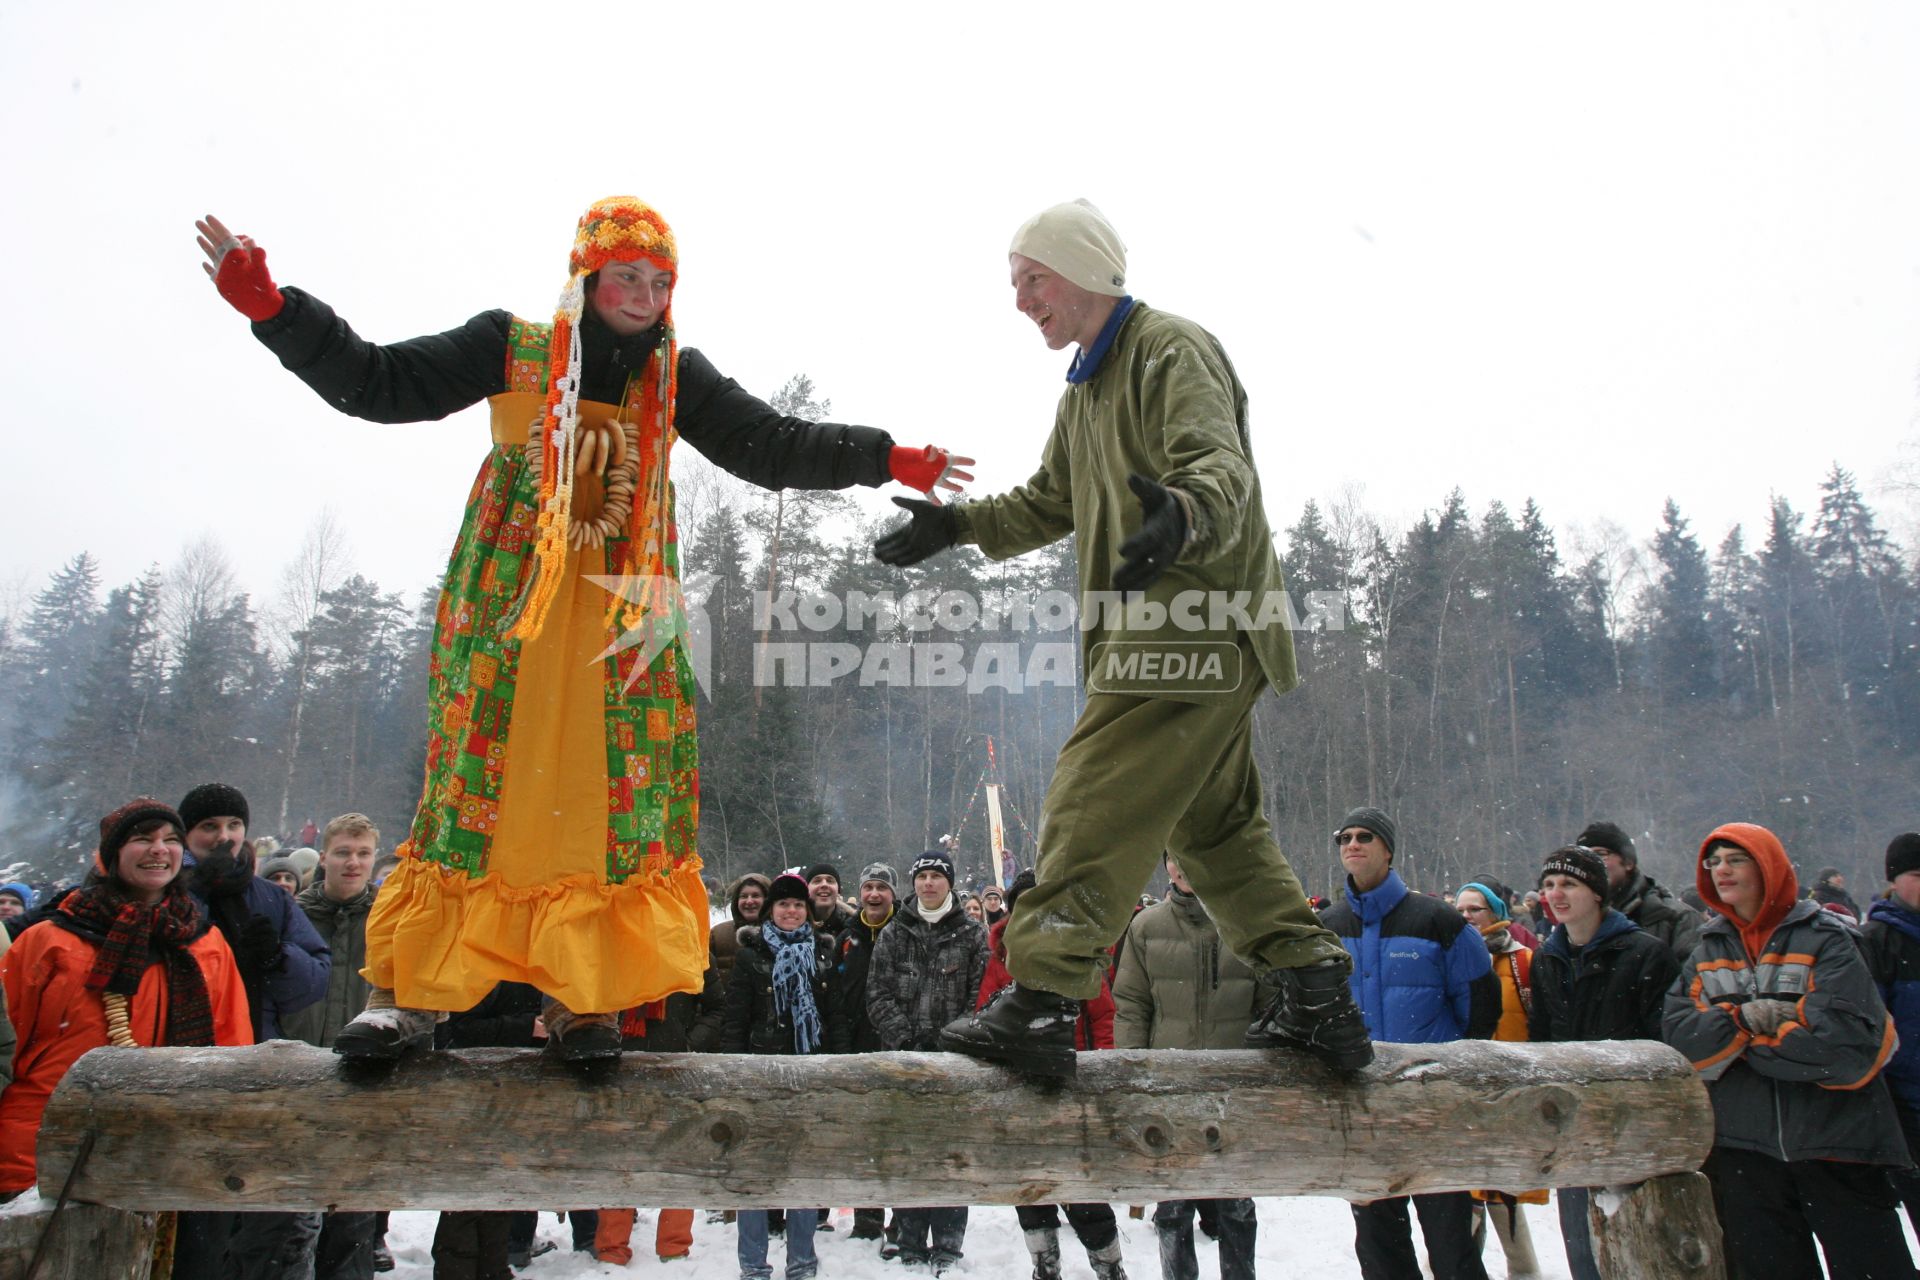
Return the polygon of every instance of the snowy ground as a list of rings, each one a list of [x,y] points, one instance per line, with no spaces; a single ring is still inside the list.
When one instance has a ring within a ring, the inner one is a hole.
[[[1260,1275],[1301,1280],[1347,1280],[1360,1274],[1352,1252],[1353,1223],[1346,1201],[1320,1198],[1258,1199],[1258,1270]],[[555,1241],[560,1249],[536,1259],[521,1275],[530,1280],[579,1280],[653,1273],[685,1280],[734,1280],[738,1275],[733,1226],[706,1223],[704,1213],[696,1213],[692,1257],[687,1261],[662,1266],[653,1255],[653,1213],[642,1209],[634,1233],[635,1261],[625,1268],[595,1262],[590,1255],[570,1253],[570,1228],[551,1214],[540,1215],[540,1236]],[[1031,1268],[1012,1208],[991,1205],[971,1210],[964,1259],[952,1275],[995,1280],[1025,1280]],[[822,1280],[906,1280],[917,1273],[879,1260],[876,1242],[850,1239],[851,1211],[836,1210],[833,1231],[815,1236]],[[397,1262],[392,1280],[428,1280],[432,1272],[430,1250],[436,1215],[426,1211],[393,1214],[388,1240]],[[1125,1263],[1131,1280],[1160,1280],[1157,1243],[1150,1220],[1131,1220],[1118,1208]],[[1554,1206],[1524,1206],[1541,1266],[1540,1276],[1554,1280],[1568,1277]],[[1084,1253],[1062,1225],[1063,1274],[1069,1280],[1085,1280],[1092,1275]],[[1197,1234],[1201,1280],[1218,1280],[1215,1246]],[[1504,1280],[1508,1275],[1498,1241],[1489,1238],[1486,1266],[1491,1280]],[[783,1244],[776,1238],[768,1253],[777,1279],[784,1264]]]

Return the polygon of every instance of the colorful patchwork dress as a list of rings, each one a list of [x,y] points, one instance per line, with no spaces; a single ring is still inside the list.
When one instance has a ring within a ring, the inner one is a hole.
[[[500,981],[528,982],[578,1013],[618,1011],[702,986],[709,920],[697,849],[699,786],[694,677],[678,638],[637,671],[645,646],[618,647],[634,615],[593,577],[631,578],[636,558],[626,537],[576,550],[541,543],[543,492],[528,457],[529,424],[551,408],[556,327],[489,311],[456,330],[381,347],[363,341],[318,298],[288,287],[282,314],[254,326],[256,335],[331,405],[357,416],[392,422],[432,419],[488,399],[494,440],[470,494],[437,607],[429,674],[429,734],[424,788],[413,826],[368,918],[366,978],[406,1008],[466,1010]],[[679,561],[665,461],[680,437],[729,470],[765,487],[837,488],[885,483],[892,438],[877,429],[786,418],[720,375],[698,351],[674,349],[669,319],[646,334],[621,339],[586,314],[569,357],[580,427],[615,421],[659,424],[642,443],[662,498],[651,565],[677,579]],[[573,482],[570,517],[591,522],[603,505],[601,481],[589,474]],[[538,628],[523,625],[530,583],[545,578]]]

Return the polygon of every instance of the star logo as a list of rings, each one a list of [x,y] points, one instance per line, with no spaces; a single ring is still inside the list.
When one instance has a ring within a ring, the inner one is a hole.
[[[586,579],[639,610],[639,618],[593,660],[598,662],[638,646],[640,650],[625,686],[628,692],[666,647],[678,641],[701,692],[710,698],[711,630],[706,605],[721,579],[703,571],[683,581],[664,575],[584,575]]]

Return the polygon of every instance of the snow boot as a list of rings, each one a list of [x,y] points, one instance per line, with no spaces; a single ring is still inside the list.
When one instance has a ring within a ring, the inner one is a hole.
[[[939,1034],[938,1045],[943,1050],[1001,1062],[1024,1074],[1067,1079],[1075,1075],[1074,1031],[1081,1009],[1079,1000],[1015,984],[1001,990],[984,1009],[950,1022]]]
[[[1032,1280],[1062,1280],[1061,1259],[1057,1228],[1047,1227],[1024,1231],[1025,1243],[1033,1259]]]
[[[950,1271],[957,1270],[959,1262],[959,1255],[945,1250],[935,1250],[929,1255],[928,1264],[932,1274],[937,1277],[945,1274]]]
[[[1375,1053],[1363,1016],[1353,1000],[1349,984],[1350,960],[1328,959],[1305,967],[1272,970],[1260,977],[1260,986],[1274,993],[1265,1010],[1246,1032],[1245,1042],[1248,1048],[1290,1048],[1311,1052],[1342,1073],[1356,1073],[1371,1062]]]
[[[621,1039],[618,1013],[581,1014],[572,1011],[559,1001],[549,998],[543,1006],[541,1017],[548,1034],[548,1048],[569,1064],[585,1064],[617,1059],[621,1051]]]
[[[395,1004],[393,990],[374,987],[370,992],[366,1008],[337,1033],[333,1048],[334,1052],[350,1060],[367,1061],[397,1061],[411,1048],[432,1049],[435,1025],[446,1015],[433,1011],[400,1007]]]
[[[1095,1280],[1129,1280],[1122,1264],[1122,1252],[1118,1238],[1101,1249],[1087,1251]]]

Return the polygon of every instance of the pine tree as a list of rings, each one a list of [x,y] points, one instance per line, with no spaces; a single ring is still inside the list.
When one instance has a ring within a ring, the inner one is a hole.
[[[1668,499],[1663,510],[1662,525],[1652,544],[1658,574],[1648,600],[1652,629],[1649,639],[1654,683],[1662,700],[1670,704],[1712,697],[1719,685],[1711,633],[1708,624],[1710,575],[1706,556],[1675,501]]]

